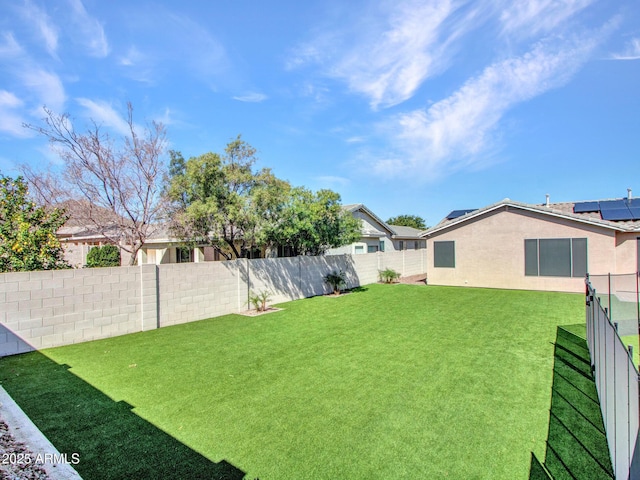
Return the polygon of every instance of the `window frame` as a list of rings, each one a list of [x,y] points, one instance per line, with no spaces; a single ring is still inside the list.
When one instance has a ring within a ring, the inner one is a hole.
[[[588,271],[588,237],[576,237],[568,238],[546,238],[524,239],[524,275],[530,277],[577,278],[583,278]]]
[[[456,268],[455,255],[455,240],[449,240],[447,241],[433,241],[434,263],[434,268]]]

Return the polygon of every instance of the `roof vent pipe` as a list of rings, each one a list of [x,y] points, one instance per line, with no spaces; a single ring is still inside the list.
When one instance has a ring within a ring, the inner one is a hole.
[[[550,195],[548,194],[546,194],[546,207],[549,207],[550,205]]]
[[[627,188],[628,196],[627,194],[627,199],[630,200],[632,199],[632,190],[631,188]]]

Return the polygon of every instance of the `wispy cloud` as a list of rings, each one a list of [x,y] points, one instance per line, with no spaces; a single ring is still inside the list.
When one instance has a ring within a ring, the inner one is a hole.
[[[255,92],[251,92],[244,95],[237,96],[233,96],[232,98],[239,101],[243,102],[254,103],[258,103],[262,102],[268,98],[265,94]]]
[[[45,11],[29,0],[25,0],[24,4],[20,10],[23,17],[33,28],[33,29],[44,43],[45,48],[54,58],[57,54],[58,44],[58,31],[56,27]]]
[[[162,6],[156,5],[152,16],[149,15],[148,9],[138,6],[133,3],[126,12],[126,21],[132,33],[131,44],[116,57],[119,64],[125,71],[125,75],[137,81],[145,83],[156,84],[161,82],[176,70],[182,71],[185,78],[194,78],[214,88],[219,80],[225,78],[230,66],[230,61],[223,45],[207,28],[189,16],[172,11]],[[172,72],[168,72],[168,65],[171,65]]]
[[[75,100],[85,109],[87,116],[99,125],[112,129],[122,135],[126,135],[130,132],[129,127],[126,121],[108,102],[102,101],[95,101],[85,98],[79,98]]]
[[[549,33],[568,19],[592,4],[595,0],[529,0],[522,2],[508,2],[508,7],[503,10],[500,16],[503,32],[520,36],[528,36]]]
[[[351,28],[347,28],[343,31],[325,32],[312,41],[298,47],[286,65],[290,69],[314,63],[319,63],[327,76],[344,81],[350,90],[366,97],[373,109],[396,105],[410,98],[427,78],[441,72],[447,61],[445,53],[451,36],[456,36],[447,23],[462,3],[452,0],[412,1],[391,4],[381,12],[372,12]]]
[[[634,38],[628,42],[625,49],[620,53],[613,54],[612,58],[616,60],[636,60],[640,59],[640,38]]]
[[[46,105],[55,111],[61,111],[64,107],[66,100],[66,95],[64,86],[60,78],[57,74],[47,71],[39,67],[25,67],[19,74],[23,84],[31,94],[35,95],[40,105]]]
[[[12,93],[5,90],[0,90],[0,131],[7,133],[12,136],[22,138],[30,136],[30,133],[27,129],[23,128],[23,119],[17,110],[23,106],[23,101]]]
[[[386,176],[420,176],[427,179],[437,177],[463,166],[482,161],[482,155],[490,151],[493,146],[497,127],[506,112],[518,104],[531,99],[549,90],[564,85],[583,64],[599,41],[599,34],[574,38],[569,44],[555,39],[537,43],[528,53],[491,64],[479,75],[469,80],[455,93],[425,109],[417,110],[397,116],[384,125],[386,132],[391,135],[394,150],[378,160],[374,167],[377,173]]]
[[[11,32],[2,34],[4,41],[0,45],[0,58],[14,58],[24,53],[23,48],[19,45],[14,36]]]
[[[95,18],[90,15],[85,8],[81,0],[68,0],[70,4],[73,22],[74,31],[78,36],[82,45],[86,48],[90,55],[99,58],[106,57],[109,53],[109,44],[102,24]]]

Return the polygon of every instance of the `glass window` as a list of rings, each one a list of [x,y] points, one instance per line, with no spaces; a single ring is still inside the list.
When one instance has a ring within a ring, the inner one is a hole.
[[[355,248],[355,254],[364,254],[364,247],[361,245],[356,245]]]
[[[378,250],[378,246],[376,245],[368,245],[367,248],[367,252],[370,253],[376,253]]]
[[[525,276],[574,277],[584,277],[587,272],[587,238],[577,238],[571,239],[566,238],[562,239],[524,239],[525,255]]]
[[[404,241],[399,241],[398,244],[399,246],[399,250],[404,250]]]
[[[570,239],[539,239],[539,276],[547,276],[571,277],[571,244]]]
[[[384,252],[385,250],[385,244],[384,240],[381,240],[379,243],[379,251]]]
[[[188,248],[180,247],[178,248],[177,249],[177,263],[185,263],[192,262],[192,250]]]
[[[455,241],[435,241],[434,244],[434,267],[449,268],[455,268]]]
[[[538,276],[539,272],[538,265],[538,239],[525,239],[525,275],[530,276]]]
[[[585,277],[587,273],[587,238],[574,238],[572,241],[572,277]]]

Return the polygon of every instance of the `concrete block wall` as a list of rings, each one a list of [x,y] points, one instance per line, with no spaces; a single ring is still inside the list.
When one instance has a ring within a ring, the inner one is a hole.
[[[400,273],[402,277],[426,273],[426,249],[419,249],[417,250],[407,250],[385,253],[379,256],[379,269],[382,270],[390,268]]]
[[[64,345],[163,327],[248,310],[248,293],[266,290],[271,293],[271,304],[328,293],[330,288],[323,279],[331,271],[345,272],[348,289],[378,281],[378,271],[388,265],[406,276],[425,272],[423,253],[409,251],[355,255],[284,258],[156,265],[146,264],[141,266],[0,274],[0,356],[15,354],[42,348]]]
[[[226,262],[211,262],[156,265],[158,274],[158,327],[179,324],[246,310],[246,293],[245,280],[246,260],[235,260]]]
[[[48,271],[0,274],[0,297],[4,300],[0,307],[0,356],[60,345],[75,343],[129,333],[141,330],[141,299],[142,287],[139,267],[119,267],[115,268]]]

